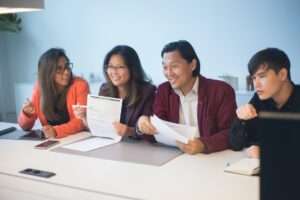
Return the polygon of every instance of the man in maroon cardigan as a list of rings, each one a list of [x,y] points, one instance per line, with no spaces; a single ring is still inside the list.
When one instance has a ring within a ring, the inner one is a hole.
[[[197,127],[199,131],[195,138],[189,141],[188,144],[177,142],[178,147],[184,152],[189,154],[204,153],[209,153],[223,150],[228,148],[228,132],[235,115],[236,106],[234,90],[227,84],[220,81],[208,79],[200,75],[200,62],[193,48],[188,41],[180,41],[172,42],[166,45],[161,52],[163,69],[164,74],[168,81],[159,85],[156,95],[153,107],[153,112],[161,119],[176,123],[184,124]],[[143,116],[138,120],[138,128],[141,133],[151,135],[155,134],[156,130],[151,122],[149,117]]]

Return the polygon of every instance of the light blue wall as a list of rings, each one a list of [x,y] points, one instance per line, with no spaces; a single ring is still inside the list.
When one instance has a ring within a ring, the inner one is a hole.
[[[13,91],[14,83],[27,82],[33,82],[36,78],[36,66],[39,56],[50,47],[64,47],[69,56],[75,64],[75,73],[82,74],[87,78],[91,72],[100,75],[102,61],[107,51],[117,44],[127,44],[133,46],[138,52],[147,73],[152,77],[153,81],[157,84],[165,80],[161,72],[161,65],[160,52],[163,46],[168,42],[180,39],[185,39],[191,42],[198,54],[202,64],[201,73],[208,77],[217,78],[221,75],[228,74],[239,77],[240,89],[245,89],[246,66],[249,59],[256,51],[271,46],[283,49],[290,57],[292,64],[292,75],[296,83],[300,83],[300,61],[298,57],[300,50],[300,1],[294,0],[254,0],[250,1],[236,0],[177,0],[169,1],[113,0],[109,1],[91,0],[46,0],[46,8],[43,12],[21,13],[23,30],[17,34],[1,34],[6,43],[4,50],[7,56],[0,60],[0,66],[5,68],[6,72],[10,78],[9,86]],[[10,102],[14,103],[13,94],[8,91]],[[7,105],[11,110],[15,105]],[[3,62],[8,63],[4,67]]]
[[[7,42],[5,38],[5,34],[1,32],[0,33],[0,121],[3,120],[11,121],[15,119],[14,100],[13,90],[10,86],[14,85],[14,80],[11,80],[12,76],[11,75],[10,69],[10,65],[7,52]]]
[[[1,34],[1,31],[0,34],[0,91],[4,91],[3,86],[3,77],[4,73],[3,71],[4,65],[3,67],[4,63],[4,51],[3,53],[4,47],[3,42],[3,38]],[[3,118],[4,110],[4,103],[2,95],[1,94],[0,101],[0,122]]]

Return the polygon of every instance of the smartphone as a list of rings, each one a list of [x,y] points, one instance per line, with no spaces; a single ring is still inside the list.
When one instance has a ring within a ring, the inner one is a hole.
[[[25,169],[19,172],[21,173],[29,175],[31,175],[45,178],[49,178],[55,175],[56,175],[56,174],[52,172],[39,170],[30,168],[26,168],[28,169]]]
[[[41,143],[35,146],[35,148],[40,149],[47,149],[59,143],[59,141],[57,140],[48,140],[46,141]]]

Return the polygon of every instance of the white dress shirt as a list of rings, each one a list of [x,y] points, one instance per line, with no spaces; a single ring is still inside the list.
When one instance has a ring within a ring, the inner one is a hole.
[[[199,136],[200,138],[198,123],[197,107],[198,105],[198,94],[199,82],[199,78],[197,77],[195,82],[191,90],[185,95],[184,96],[180,89],[174,89],[175,93],[180,97],[179,119],[179,123],[181,124],[185,124],[191,126],[193,126],[197,128],[197,133],[194,137],[198,138]]]

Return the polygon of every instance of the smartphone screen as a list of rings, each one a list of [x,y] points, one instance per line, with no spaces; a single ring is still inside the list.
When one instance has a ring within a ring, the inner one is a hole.
[[[46,141],[41,143],[35,146],[35,148],[42,149],[47,149],[53,146],[54,146],[54,145],[59,143],[59,141],[55,140],[48,140]]]

